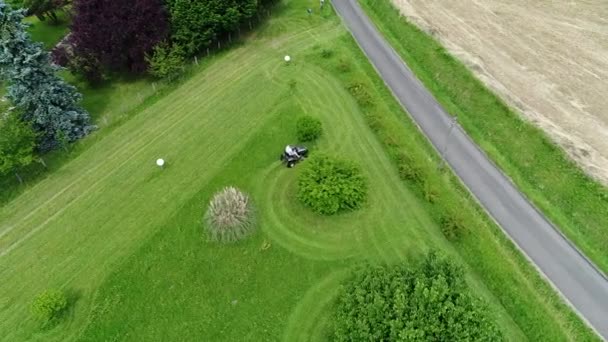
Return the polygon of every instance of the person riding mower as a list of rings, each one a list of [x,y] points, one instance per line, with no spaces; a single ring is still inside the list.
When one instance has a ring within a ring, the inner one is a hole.
[[[308,149],[304,146],[300,146],[286,145],[284,152],[280,155],[280,160],[285,163],[288,168],[294,167],[298,162],[302,160],[306,157],[308,153]]]

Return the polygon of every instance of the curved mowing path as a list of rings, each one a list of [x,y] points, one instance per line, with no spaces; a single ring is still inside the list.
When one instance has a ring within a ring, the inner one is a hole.
[[[462,130],[457,127],[450,134],[446,160],[468,188],[510,237],[578,312],[604,339],[608,338],[608,281],[542,214],[537,211],[494,164],[490,161]],[[416,78],[411,71],[378,32],[355,0],[334,0],[333,5],[362,49],[398,100],[409,113],[432,143],[439,150],[443,150],[450,130],[450,117],[432,96]]]

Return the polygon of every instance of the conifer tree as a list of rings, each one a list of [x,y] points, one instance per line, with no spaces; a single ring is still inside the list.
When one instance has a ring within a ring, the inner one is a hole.
[[[23,21],[25,10],[13,10],[0,0],[0,75],[8,84],[8,97],[23,113],[23,120],[27,121],[38,134],[38,150],[47,151],[57,147],[66,142],[73,142],[85,136],[94,129],[90,122],[89,114],[78,105],[82,97],[75,88],[59,78],[56,74],[58,67],[52,64],[49,55],[40,43],[36,43],[31,40],[27,31],[27,26]]]

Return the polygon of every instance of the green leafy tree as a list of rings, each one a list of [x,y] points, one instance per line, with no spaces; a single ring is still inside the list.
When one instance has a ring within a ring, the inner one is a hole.
[[[180,75],[184,68],[185,64],[185,54],[182,48],[178,45],[170,46],[166,43],[157,45],[154,49],[152,56],[148,56],[147,60],[149,67],[149,72],[154,76],[161,79],[166,79],[170,81],[174,80]]]
[[[226,33],[235,31],[240,24],[253,17],[260,6],[269,1],[259,2],[256,0],[212,0],[202,1],[180,0],[166,0],[167,6],[170,13],[171,33],[172,41],[183,47],[188,56],[194,55],[199,51],[208,46],[221,35]]]
[[[5,2],[14,8],[20,8],[24,7],[24,0],[5,0]]]
[[[68,302],[65,293],[59,290],[50,289],[52,290],[47,290],[39,294],[34,300],[31,307],[31,311],[35,318],[43,324],[48,324],[58,317],[61,312],[67,308]]]
[[[4,118],[0,117],[0,176],[11,172],[15,172],[20,180],[17,172],[19,169],[28,165],[33,161],[36,136],[29,124],[22,122],[17,115],[11,114]]]
[[[23,5],[27,10],[27,15],[34,15],[42,21],[47,20],[45,19],[50,18],[52,22],[57,23],[58,19],[56,12],[61,9],[65,7],[69,2],[66,0],[24,0]]]
[[[463,271],[452,262],[431,252],[423,261],[412,266],[405,265],[389,266],[368,266],[356,271],[352,278],[342,287],[338,299],[334,325],[334,336],[337,341],[498,341],[504,339],[490,315],[486,304],[471,294],[465,281]]]
[[[49,53],[44,50],[42,44],[32,42],[27,31],[27,25],[23,23],[24,10],[11,10],[9,6],[0,1],[0,76],[8,82],[8,97],[23,113],[23,119],[32,124],[32,128],[38,133],[38,150],[45,151],[58,147],[61,137],[70,142],[82,138],[95,128],[90,123],[90,118],[88,113],[78,106],[81,96],[74,87],[68,84],[55,75],[59,68],[51,63]]]

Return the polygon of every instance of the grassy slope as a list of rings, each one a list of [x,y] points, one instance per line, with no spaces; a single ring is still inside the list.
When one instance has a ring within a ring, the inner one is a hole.
[[[471,284],[489,301],[509,339],[581,339],[591,336],[554,296],[500,234],[476,215],[480,230],[461,247],[453,248],[440,234],[433,211],[406,183],[402,183],[380,141],[368,127],[363,111],[344,87],[351,81],[368,83],[384,122],[390,124],[400,139],[414,139],[413,148],[431,150],[404,115],[336,19],[306,18],[304,7],[291,4],[287,12],[276,16],[255,40],[219,59],[171,93],[105,135],[63,167],[0,209],[0,278],[0,292],[8,294],[0,303],[0,336],[13,341],[28,339],[63,340],[80,336],[86,340],[114,339],[185,340],[206,337],[210,340],[265,340],[283,336],[285,340],[323,340],[328,306],[346,267],[355,260],[398,261],[429,247],[439,248],[469,264]],[[321,117],[328,132],[316,147],[352,156],[361,163],[371,182],[370,206],[358,212],[329,219],[317,218],[293,201],[293,186],[297,171],[284,169],[276,161],[278,149],[293,138],[293,113],[305,112]],[[202,242],[200,222],[203,204],[216,188],[235,183],[251,193],[260,211],[261,233],[235,246],[219,247]],[[63,287],[71,292],[74,305],[61,325],[50,331],[37,331],[26,310],[33,294],[49,286]],[[321,60],[316,45],[337,50],[332,60]],[[162,173],[152,165],[156,156],[164,156],[170,164]],[[285,52],[294,56],[295,63],[288,67],[279,62]],[[352,72],[338,74],[336,64],[350,65]],[[265,240],[273,243],[265,252],[260,248]]]
[[[453,57],[436,41],[402,18],[388,1],[362,0],[362,4],[381,31],[416,74],[449,112],[457,116],[460,123],[471,136],[513,180],[524,193],[589,257],[604,271],[608,274],[608,189],[587,177],[543,132],[523,120],[473,76],[470,71]]]
[[[206,282],[210,275],[199,270],[209,256],[219,253],[216,249],[200,252],[200,206],[210,194],[211,187],[205,189],[168,224],[150,243],[104,284],[96,303],[107,313],[97,317],[85,335],[85,339],[143,336],[147,339],[162,337],[170,339],[189,330],[192,336],[215,334],[219,330],[224,340],[263,339],[275,337],[287,324],[284,340],[322,340],[324,330],[319,328],[326,320],[327,312],[324,308],[335,292],[336,286],[343,274],[340,265],[324,266],[325,272],[317,274],[320,266],[311,266],[310,262],[282,253],[277,255],[283,262],[270,258],[259,250],[263,237],[246,244],[245,254],[255,260],[247,264],[249,272],[257,272],[258,259],[265,259],[264,263],[284,265],[290,261],[298,264],[295,274],[280,268],[280,279],[273,273],[262,272],[255,277],[254,284],[229,286],[226,292],[237,294],[239,298],[251,296],[239,309],[227,305],[230,297],[223,294],[219,302],[208,303],[201,309],[201,304],[211,299],[200,289],[187,284],[167,295],[167,286],[150,286],[155,277],[140,278],[150,259],[159,260],[155,265],[155,275],[168,274],[179,268],[180,275],[171,278],[179,279],[185,276],[194,284]],[[333,260],[356,252],[353,248],[364,250],[368,258],[392,261],[402,259],[426,238],[424,233],[412,231],[404,235],[402,229],[385,227],[394,218],[386,214],[382,223],[372,222],[372,230],[361,235],[358,230],[370,229],[368,214],[357,219],[358,225],[348,218],[331,223],[331,227],[323,227],[323,221],[309,215],[296,205],[292,209],[281,206],[293,203],[293,177],[267,166],[273,156],[261,161],[258,156],[289,139],[283,130],[283,138],[275,140],[263,132],[264,139],[255,138],[220,178],[219,183],[230,184],[233,177],[246,188],[260,189],[254,192],[263,210],[269,207],[270,216],[264,215],[264,231],[276,242],[287,249],[312,259],[325,258]],[[532,340],[560,340],[565,338],[594,339],[589,333],[539,278],[532,268],[517,254],[497,228],[485,223],[478,209],[473,220],[478,223],[472,229],[476,234],[457,246],[472,268],[496,293],[493,303],[502,302],[519,326],[501,309],[494,307],[509,338],[521,341],[523,332]],[[333,50],[336,57],[330,61],[318,59],[320,48],[312,55],[301,58],[323,68],[323,74],[330,75],[340,82],[325,90],[319,77],[310,78],[313,65],[307,65],[305,70],[299,70],[296,96],[316,101],[326,118],[340,118],[342,110],[335,112],[326,109],[335,107],[337,103],[324,103],[324,97],[314,95],[320,90],[333,101],[350,96],[343,94],[332,94],[332,90],[353,82],[373,84],[375,101],[388,103],[377,110],[383,113],[392,112],[396,116],[384,115],[383,123],[394,125],[401,136],[417,136],[414,148],[429,149],[377,78],[370,79],[365,75],[374,75],[373,71],[351,40],[345,36],[325,44],[324,48]],[[187,323],[168,326],[163,318],[167,312],[185,312],[200,324]],[[242,268],[230,269],[214,268],[212,280],[241,279]],[[298,303],[295,299],[301,297],[292,284],[302,284],[300,267],[315,274],[305,282],[314,284]],[[161,301],[167,306],[157,311],[138,310],[143,300],[142,292],[149,298],[169,298]],[[396,240],[403,249],[392,255],[382,237]],[[228,318],[228,323],[218,325],[199,319],[206,316]],[[343,123],[329,125],[334,131],[329,137],[343,137]],[[184,237],[169,231],[176,221],[188,235]],[[175,248],[182,255],[195,255],[200,259],[185,263],[183,258],[176,258]],[[269,322],[284,315],[295,304],[295,309],[288,321]],[[260,291],[259,282],[286,284],[272,286],[271,292]],[[337,73],[337,65],[350,64],[353,72]],[[163,327],[148,333],[136,327],[144,322],[146,326]],[[231,323],[244,317],[251,323],[225,328]],[[389,213],[395,201],[401,201],[398,197],[381,206]],[[238,176],[245,165],[252,169],[249,177]],[[476,277],[473,284],[484,294],[485,288]],[[183,242],[173,249],[166,249],[177,238]],[[282,126],[276,122],[262,131],[267,132]],[[342,233],[344,229],[355,232],[354,237]],[[350,128],[360,136],[365,136],[365,132]],[[250,331],[252,325],[260,328],[255,334]],[[255,294],[246,289],[258,286]],[[265,310],[256,310],[255,306],[261,304]],[[352,107],[351,113],[362,113]],[[407,206],[401,202],[398,211]],[[238,263],[230,256],[229,263]],[[312,108],[305,111],[318,112]],[[406,131],[398,129],[405,125]],[[452,178],[452,184],[459,184]],[[135,288],[127,289],[126,284]]]
[[[24,185],[18,183],[17,179],[12,174],[5,176],[0,176],[0,204],[6,203],[36,184],[87,149],[133,115],[141,111],[174,87],[157,81],[153,87],[149,79],[124,76],[114,76],[110,79],[96,86],[92,86],[67,71],[63,71],[59,74],[67,81],[76,86],[83,95],[82,105],[90,114],[93,120],[101,129],[85,142],[80,142],[70,147],[69,153],[62,151],[54,152],[44,156],[48,169],[44,168],[42,164],[36,163],[25,169],[18,171],[25,180]],[[57,25],[52,25],[49,21],[41,22],[36,17],[30,17],[25,20],[31,24],[29,31],[33,40],[41,42],[48,48],[54,46],[63,36],[67,31],[67,25],[65,20]],[[0,106],[0,110],[10,103],[4,101]],[[0,87],[0,94],[4,93],[4,87]]]

